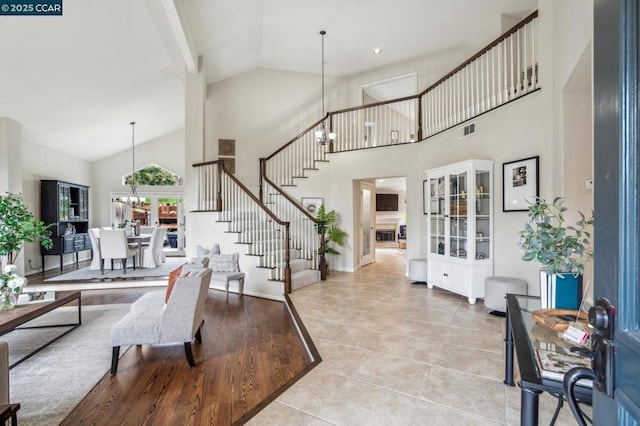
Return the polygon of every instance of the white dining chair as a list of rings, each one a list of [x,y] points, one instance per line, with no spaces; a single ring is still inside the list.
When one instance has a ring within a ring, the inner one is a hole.
[[[87,231],[90,237],[92,248],[92,259],[91,264],[89,268],[91,270],[97,270],[101,269],[100,264],[101,266],[101,259],[99,243],[99,236],[100,228],[91,228]]]
[[[163,264],[165,260],[165,257],[163,249],[163,244],[166,236],[167,228],[155,228],[152,233],[150,242],[148,246],[143,246],[142,253],[142,268],[154,268]]]
[[[137,251],[128,244],[126,235],[124,229],[110,230],[101,229],[99,233],[100,237],[100,242],[99,246],[100,254],[100,265],[101,273],[104,274],[104,260],[111,260],[111,270],[113,270],[113,259],[121,259],[123,271],[126,275],[126,267],[128,258],[133,258],[133,267],[135,270],[135,262]]]

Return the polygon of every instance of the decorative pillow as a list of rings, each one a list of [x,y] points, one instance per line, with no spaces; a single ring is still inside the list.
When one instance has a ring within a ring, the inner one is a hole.
[[[165,304],[168,303],[169,298],[174,286],[177,279],[179,277],[183,267],[183,265],[180,265],[180,266],[169,273],[168,284],[166,293],[165,298]]]
[[[220,249],[219,244],[215,243],[214,243],[210,249],[208,249],[197,244],[196,257],[199,257],[198,258],[207,256],[215,254],[220,254]]]
[[[234,253],[232,254],[219,254],[209,255],[209,268],[214,272],[240,272],[238,260],[240,253]]]
[[[201,257],[197,258],[193,258],[189,260],[188,264],[198,266],[203,268],[207,268],[208,267],[209,259],[208,257]]]

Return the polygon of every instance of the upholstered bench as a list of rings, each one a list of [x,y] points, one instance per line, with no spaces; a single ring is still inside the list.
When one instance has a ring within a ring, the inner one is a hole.
[[[238,281],[239,287],[239,294],[242,295],[244,290],[244,286],[245,272],[213,272],[211,279],[213,281],[224,282],[225,286],[225,290],[228,295],[229,289],[229,285],[231,281]]]
[[[493,276],[485,278],[485,291],[484,304],[491,311],[490,313],[498,315],[506,313],[506,294],[519,294],[526,295],[528,292],[528,285],[527,281],[518,278],[502,276]]]
[[[201,269],[197,271],[183,271],[179,277],[165,290],[149,292],[133,303],[128,314],[113,325],[111,330],[112,354],[111,374],[116,374],[118,365],[120,346],[127,345],[157,344],[168,343],[183,343],[187,360],[190,366],[195,366],[191,344],[194,336],[197,342],[201,342],[201,335],[200,328],[204,320],[204,313],[211,273],[210,269]]]
[[[229,293],[230,282],[234,281],[238,281],[238,294],[242,295],[244,290],[245,273],[239,270],[239,253],[222,254],[211,253],[201,259],[207,259],[207,267],[212,270],[211,281],[224,283],[226,293]],[[199,258],[195,258],[190,261],[193,263],[197,263]]]

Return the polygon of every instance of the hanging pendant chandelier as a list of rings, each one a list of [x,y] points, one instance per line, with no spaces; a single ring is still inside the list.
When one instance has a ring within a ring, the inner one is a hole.
[[[136,182],[135,163],[135,121],[130,123],[132,130],[132,172],[130,182],[131,197],[135,199],[134,202],[137,202],[138,195]]]
[[[131,174],[127,182],[130,189],[130,195],[127,197],[122,197],[122,201],[127,205],[134,208],[140,203],[144,203],[146,199],[143,197],[139,197],[136,177],[135,160],[135,126],[136,122],[130,122],[132,130],[132,168]]]
[[[315,132],[315,137],[317,142],[321,145],[326,145],[328,140],[334,141],[336,137],[336,134],[329,131],[327,124],[326,119],[323,119],[318,128]],[[322,117],[325,117],[325,79],[324,70],[325,66],[324,51],[324,38],[327,32],[323,30],[320,33],[322,42],[321,57],[321,65],[322,87],[321,89],[322,93]]]

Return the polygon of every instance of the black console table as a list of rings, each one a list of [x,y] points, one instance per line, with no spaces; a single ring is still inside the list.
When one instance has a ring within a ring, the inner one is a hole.
[[[508,294],[506,298],[507,304],[505,351],[505,378],[504,383],[511,386],[515,385],[513,374],[514,350],[515,346],[520,376],[518,385],[521,389],[521,425],[528,426],[538,425],[538,413],[539,395],[543,392],[548,392],[561,399],[564,395],[562,381],[549,379],[541,376],[535,356],[535,349],[538,348],[566,354],[571,353],[570,349],[573,345],[559,337],[557,333],[536,323],[530,313],[541,308],[539,297]],[[575,386],[575,393],[580,402],[591,404],[592,396],[592,389],[585,386]]]

